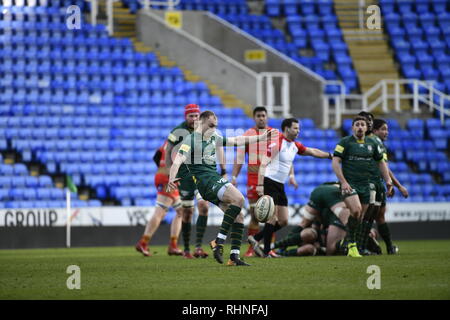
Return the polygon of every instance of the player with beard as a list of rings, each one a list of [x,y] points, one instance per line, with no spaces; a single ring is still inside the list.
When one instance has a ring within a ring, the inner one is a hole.
[[[356,231],[359,221],[364,215],[370,202],[370,184],[372,160],[376,161],[382,176],[386,183],[388,190],[388,194],[392,194],[392,180],[389,175],[389,170],[383,156],[383,151],[373,139],[365,135],[367,130],[367,121],[365,117],[358,116],[353,119],[352,128],[352,135],[342,138],[336,146],[334,153],[332,164],[333,169],[341,185],[341,190],[346,206],[350,210],[350,214],[347,225],[349,241],[348,246],[348,256],[355,257],[362,257],[359,253],[356,241]]]

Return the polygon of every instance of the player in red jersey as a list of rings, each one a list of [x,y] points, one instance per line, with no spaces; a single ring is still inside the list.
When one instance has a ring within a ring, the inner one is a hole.
[[[167,141],[158,149],[153,158],[158,167],[154,180],[157,191],[156,207],[152,217],[147,224],[143,235],[136,245],[136,250],[146,256],[151,256],[151,253],[148,247],[148,244],[171,206],[176,210],[176,216],[172,219],[170,234],[170,243],[168,249],[168,255],[182,255],[182,251],[177,246],[178,237],[181,229],[182,215],[183,210],[182,210],[180,197],[178,189],[174,190],[170,192],[166,192],[166,185],[168,184],[169,178],[168,171],[165,164],[166,147]]]
[[[262,144],[253,144],[242,148],[238,148],[236,157],[232,172],[232,178],[231,183],[236,186],[237,184],[237,178],[245,161],[246,153],[248,156],[247,183],[247,196],[250,208],[249,209],[251,217],[248,229],[248,236],[255,236],[259,231],[259,224],[254,215],[254,207],[257,201],[260,197],[256,191],[256,189],[258,182],[258,173],[261,162],[262,156],[267,153],[267,149],[269,142]],[[255,122],[255,126],[247,130],[244,134],[244,136],[252,136],[261,134],[267,130],[271,130],[272,128],[268,126],[268,117],[266,107],[256,107],[253,111],[253,118]],[[291,169],[289,183],[293,185],[297,188],[297,182],[296,182],[292,167]],[[254,252],[253,247],[250,245],[245,255],[247,257],[253,256]]]

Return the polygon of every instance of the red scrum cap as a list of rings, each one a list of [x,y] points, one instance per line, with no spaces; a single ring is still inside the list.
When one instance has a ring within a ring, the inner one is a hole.
[[[185,106],[185,118],[188,114],[193,113],[200,113],[200,107],[196,104],[189,104]]]

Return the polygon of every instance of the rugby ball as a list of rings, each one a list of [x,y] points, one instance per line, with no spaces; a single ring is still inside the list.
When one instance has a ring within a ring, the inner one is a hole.
[[[264,223],[271,219],[273,217],[275,208],[274,202],[272,197],[268,195],[264,195],[259,198],[255,205],[255,216],[258,221]]]

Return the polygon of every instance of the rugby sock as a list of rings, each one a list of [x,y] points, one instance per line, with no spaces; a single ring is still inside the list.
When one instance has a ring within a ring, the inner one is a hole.
[[[359,243],[361,248],[364,249],[366,249],[369,236],[370,230],[372,226],[373,222],[372,220],[368,221],[367,220],[363,220],[361,224],[362,226],[362,228],[359,241],[357,242]]]
[[[177,247],[178,238],[179,237],[173,236],[171,237],[170,238],[170,247],[175,248]]]
[[[348,231],[348,238],[350,243],[352,243],[356,242],[356,230],[358,226],[358,220],[354,217],[350,215],[348,219],[347,225]]]
[[[191,223],[189,222],[182,222],[182,233],[184,245],[184,251],[188,251],[190,250],[189,245],[191,229]]]
[[[231,233],[230,237],[231,241],[231,253],[234,254],[238,254],[239,251],[241,246],[243,233],[244,229],[244,225],[241,223],[234,222],[231,228]]]
[[[235,219],[242,209],[238,206],[230,205],[228,209],[225,211],[221,226],[220,227],[219,232],[225,239],[217,237],[215,241],[219,244],[223,244],[233,224]]]
[[[264,242],[264,253],[267,254],[268,254],[271,249],[270,247],[271,243],[272,235],[274,232],[276,227],[274,225],[267,223],[266,223],[263,231],[264,233],[264,238],[263,236]]]
[[[344,255],[346,254],[345,250],[346,251],[348,243],[344,238],[343,240],[339,241],[336,242],[335,247],[336,250],[335,255]]]
[[[384,241],[386,245],[387,248],[390,248],[392,245],[391,237],[389,228],[386,222],[382,224],[378,225],[378,230],[380,235]]]
[[[298,226],[292,228],[290,233],[284,238],[280,240],[275,242],[274,247],[275,248],[284,248],[288,247],[292,245],[301,245],[301,238],[300,234],[303,229],[302,227]]]
[[[264,226],[263,230],[258,232],[258,233],[254,235],[254,239],[257,241],[258,241],[262,240],[264,236],[264,232],[265,226]]]
[[[196,224],[196,248],[200,248],[202,246],[202,242],[207,223],[208,217],[209,216],[205,216],[199,215]]]
[[[148,244],[150,240],[150,236],[146,235],[143,235],[141,238],[140,242],[143,243]]]

